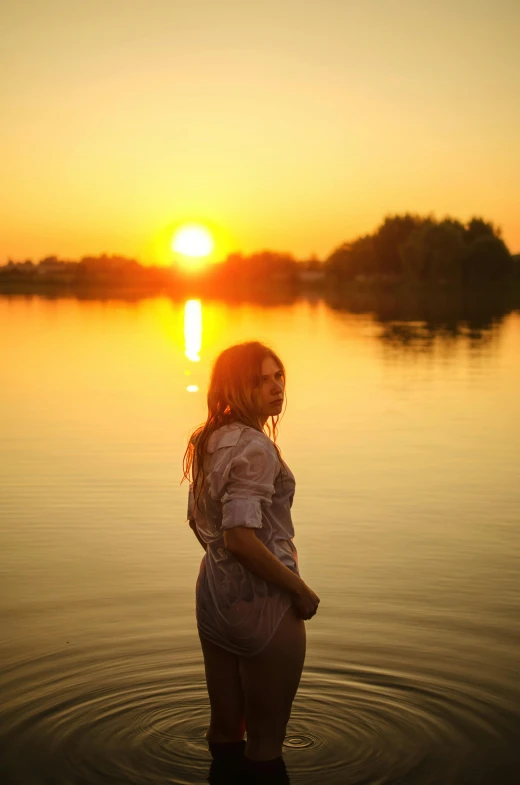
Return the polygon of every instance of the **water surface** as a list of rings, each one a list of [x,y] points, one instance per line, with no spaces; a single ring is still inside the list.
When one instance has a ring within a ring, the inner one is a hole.
[[[318,615],[308,624],[308,656],[288,731],[285,758],[293,784],[512,785],[520,780],[519,584],[520,550],[520,312],[434,319],[428,314],[304,300],[274,307],[210,302],[187,304],[160,298],[129,302],[0,297],[1,350],[0,613],[3,635],[0,644],[0,772],[4,785],[78,785],[82,783],[204,783],[210,760],[203,737],[209,713],[194,617],[194,587],[202,551],[185,522],[186,485],[179,486],[182,456],[189,431],[205,417],[204,390],[217,351],[236,341],[257,338],[271,344],[281,355],[288,369],[288,407],[280,426],[279,444],[298,481],[293,514],[302,575],[322,599]]]

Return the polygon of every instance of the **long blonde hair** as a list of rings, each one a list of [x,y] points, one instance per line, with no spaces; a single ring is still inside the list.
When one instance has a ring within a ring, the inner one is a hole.
[[[234,422],[241,422],[261,432],[266,432],[273,443],[278,455],[283,470],[283,464],[279,448],[276,443],[278,415],[270,417],[263,427],[257,409],[255,395],[261,384],[262,361],[269,356],[277,363],[285,378],[285,369],[281,360],[272,349],[257,341],[249,341],[228,347],[216,358],[212,371],[207,396],[208,415],[205,423],[197,427],[190,436],[183,460],[183,478],[192,482],[195,499],[197,504],[204,484],[204,455],[208,441],[214,431],[226,424]]]

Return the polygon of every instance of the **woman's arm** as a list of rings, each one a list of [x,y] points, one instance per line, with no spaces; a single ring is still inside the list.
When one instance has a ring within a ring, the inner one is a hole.
[[[304,582],[299,576],[280,561],[258,538],[254,528],[248,528],[241,526],[224,531],[224,545],[244,567],[261,578],[296,596],[304,593],[308,588]]]
[[[298,615],[303,619],[308,620],[316,614],[320,599],[304,582],[300,577],[281,562],[271,552],[257,537],[254,528],[236,527],[229,530],[224,530],[224,540],[225,546],[245,568],[265,580],[274,584],[291,594],[293,598],[293,605]]]

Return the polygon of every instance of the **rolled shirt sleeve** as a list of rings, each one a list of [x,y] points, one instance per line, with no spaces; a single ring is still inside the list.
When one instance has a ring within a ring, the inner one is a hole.
[[[225,530],[241,526],[251,528],[262,528],[262,508],[270,506],[275,491],[274,486],[274,481],[280,467],[276,453],[257,441],[251,441],[242,448],[238,454],[231,460],[228,477],[222,499],[223,510],[222,521],[222,529]]]

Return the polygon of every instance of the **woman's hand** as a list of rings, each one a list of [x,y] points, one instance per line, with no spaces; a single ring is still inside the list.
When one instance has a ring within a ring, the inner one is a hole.
[[[313,617],[316,613],[321,599],[305,584],[303,584],[303,588],[298,593],[294,595],[293,604],[297,613],[302,619],[307,620]]]

